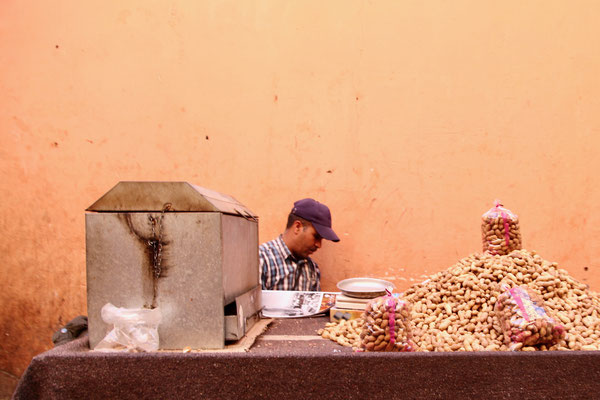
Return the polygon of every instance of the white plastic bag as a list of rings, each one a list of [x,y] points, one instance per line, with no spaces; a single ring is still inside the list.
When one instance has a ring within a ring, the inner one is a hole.
[[[128,351],[132,352],[139,351],[154,351],[158,350],[159,344],[158,327],[162,316],[159,308],[151,309],[147,309],[139,308],[135,309],[119,308],[110,303],[106,303],[101,310],[101,317],[108,324],[114,325],[114,328],[94,348],[94,350],[101,351]]]

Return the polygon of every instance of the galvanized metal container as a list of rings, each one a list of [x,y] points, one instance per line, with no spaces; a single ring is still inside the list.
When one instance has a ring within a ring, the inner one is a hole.
[[[159,328],[160,349],[207,348],[223,348],[226,340],[240,339],[254,322],[261,304],[258,263],[258,223],[256,215],[232,197],[185,182],[120,182],[86,210],[86,246],[87,294],[90,347],[94,347],[105,335],[109,328],[100,317],[101,306],[109,302],[119,307],[132,308],[161,308],[163,318]]]

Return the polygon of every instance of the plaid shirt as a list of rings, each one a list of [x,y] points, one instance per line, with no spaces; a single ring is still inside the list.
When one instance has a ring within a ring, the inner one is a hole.
[[[310,258],[298,260],[292,254],[280,235],[277,239],[264,243],[259,246],[259,254],[261,277],[262,289],[269,290],[287,290],[310,291],[320,291],[320,271],[316,263]]]

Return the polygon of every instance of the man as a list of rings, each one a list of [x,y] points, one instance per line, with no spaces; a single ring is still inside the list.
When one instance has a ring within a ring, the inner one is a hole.
[[[338,242],[339,238],[332,229],[331,214],[328,207],[313,199],[307,198],[295,202],[289,215],[285,231],[278,238],[259,245],[259,254],[262,289],[274,290],[320,291],[320,271],[316,263],[309,256],[321,247],[322,239]]]

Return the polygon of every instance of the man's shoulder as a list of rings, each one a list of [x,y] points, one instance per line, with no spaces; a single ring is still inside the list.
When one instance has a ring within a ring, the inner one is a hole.
[[[265,242],[259,245],[259,249],[265,249],[272,248],[276,246],[279,239],[277,238],[274,239],[266,242]]]
[[[259,249],[259,254],[267,253],[272,252],[276,252],[280,253],[283,252],[281,240],[280,238],[276,238],[274,239],[260,244]]]

